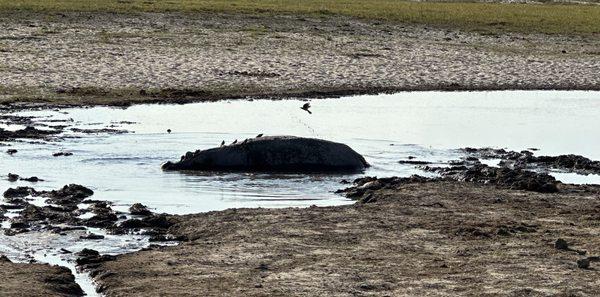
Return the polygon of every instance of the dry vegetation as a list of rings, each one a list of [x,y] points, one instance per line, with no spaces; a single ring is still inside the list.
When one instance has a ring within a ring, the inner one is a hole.
[[[0,0],[0,11],[12,11],[17,10],[55,12],[75,11],[132,13],[141,12],[214,12],[276,14],[342,15],[367,19],[376,19],[395,22],[413,23],[476,30],[497,32],[501,31],[555,33],[570,34],[574,33],[587,34],[600,32],[600,5],[578,5],[553,3],[545,4],[493,3],[469,2],[414,2],[391,0],[348,0],[344,1],[336,0],[323,1],[319,0],[264,0],[260,1],[242,0],[177,0],[167,1],[145,0],[104,0],[92,1],[70,0],[26,0],[22,1]]]

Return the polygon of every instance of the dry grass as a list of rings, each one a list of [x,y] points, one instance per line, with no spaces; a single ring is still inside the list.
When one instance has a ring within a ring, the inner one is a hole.
[[[600,33],[600,5],[535,4],[515,4],[460,2],[409,2],[393,0],[304,0],[300,1],[294,0],[178,0],[162,1],[152,0],[98,0],[92,1],[70,0],[0,0],[0,11],[9,12],[17,10],[40,12],[65,12],[69,11],[129,13],[144,12],[182,12],[186,13],[203,12],[253,13],[264,14],[299,14],[323,16],[332,15],[342,15],[361,18],[395,22],[414,23],[481,31],[565,34],[589,34]]]

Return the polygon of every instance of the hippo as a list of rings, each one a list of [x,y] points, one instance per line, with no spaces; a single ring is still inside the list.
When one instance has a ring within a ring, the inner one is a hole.
[[[363,172],[369,165],[363,157],[345,144],[320,139],[289,136],[264,136],[245,140],[229,145],[223,145],[219,147],[187,153],[177,162],[168,162],[162,165],[162,170],[221,171],[254,172],[318,173],[334,173]]]

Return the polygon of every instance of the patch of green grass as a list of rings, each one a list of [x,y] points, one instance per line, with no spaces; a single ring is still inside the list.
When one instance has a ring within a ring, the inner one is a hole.
[[[61,33],[60,30],[53,28],[41,27],[35,35],[44,36],[44,35],[59,34]]]
[[[219,12],[269,14],[300,14],[322,16],[339,15],[396,22],[424,24],[490,32],[504,32],[508,31],[530,33],[587,34],[600,33],[600,5],[535,4],[519,4],[460,2],[410,2],[394,0],[229,0],[171,0],[167,1],[149,0],[96,0],[92,1],[72,0],[0,0],[0,11],[13,11],[17,10],[41,12],[65,12],[72,11],[129,13],[144,12]]]
[[[257,38],[265,35],[270,32],[269,29],[263,26],[250,26],[252,27],[247,27],[241,30],[248,33],[251,38]]]

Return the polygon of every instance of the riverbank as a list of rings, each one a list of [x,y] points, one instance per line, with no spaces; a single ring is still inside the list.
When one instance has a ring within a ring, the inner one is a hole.
[[[295,97],[310,98],[416,90],[578,89],[583,90],[600,90],[600,42],[597,34],[546,34],[538,32],[518,33],[500,30],[469,30],[458,27],[393,22],[336,15],[321,15],[213,13],[143,12],[120,14],[101,12],[12,11],[0,13],[0,53],[0,75],[4,78],[0,87],[0,103],[37,102],[50,105],[125,105],[148,102],[178,103],[238,98],[282,98]]]
[[[364,284],[334,279],[348,271],[357,276],[374,265],[385,266],[388,258],[361,259],[353,270],[338,267],[344,258],[348,263],[355,254],[379,255],[390,249],[408,256],[391,260],[392,265],[425,265],[410,279],[416,283],[433,260],[413,251],[423,246],[429,249],[439,246],[445,253],[434,251],[438,258],[462,269],[464,265],[477,267],[477,273],[459,275],[448,281],[440,270],[433,277],[460,285],[489,269],[491,285],[510,292],[516,288],[495,279],[496,275],[516,272],[531,274],[550,269],[541,265],[543,246],[562,238],[579,251],[595,233],[596,192],[590,187],[570,187],[558,183],[600,183],[600,163],[575,154],[584,153],[597,160],[597,138],[589,137],[598,123],[597,92],[517,92],[415,93],[313,102],[312,115],[299,108],[305,102],[288,100],[275,102],[265,100],[173,105],[142,105],[129,108],[84,108],[45,110],[0,116],[0,123],[10,124],[0,138],[7,145],[0,159],[6,171],[0,181],[5,198],[0,208],[2,227],[0,251],[15,261],[34,260],[71,267],[90,268],[74,275],[85,292],[94,292],[88,272],[102,280],[114,272],[95,265],[114,256],[144,249],[150,241],[181,240],[183,248],[169,251],[146,273],[148,262],[130,274],[156,275],[170,283],[180,276],[182,282],[207,277],[207,287],[222,279],[225,287],[238,275],[229,276],[228,269],[241,267],[245,285],[254,286],[253,270],[243,265],[276,265],[276,276],[289,277],[285,282],[270,278],[268,285],[284,292],[301,268],[300,286],[310,287],[308,295],[321,295],[326,289],[319,278],[301,278],[313,269],[310,259],[321,254],[337,256],[331,264],[326,256],[318,258],[317,277],[331,271],[335,275],[323,278],[329,283],[338,283],[360,293]],[[337,175],[199,174],[161,172],[160,163],[175,158],[188,150],[204,149],[256,137],[259,133],[271,136],[271,126],[290,134],[313,135],[346,143],[365,156],[372,166],[364,174],[381,177],[436,173],[445,178],[491,184],[509,188],[559,194],[535,194],[497,191],[490,187],[474,190],[457,186],[452,198],[443,197],[450,186],[431,187],[416,184],[414,189],[399,189],[386,178],[377,192],[378,182],[365,177],[357,186],[367,190],[345,192],[362,203],[346,208],[263,210],[254,209],[186,216],[154,216],[147,213],[191,214],[231,208],[326,205],[339,205],[353,202],[333,193],[358,176]],[[598,255],[592,245],[585,256],[573,252],[549,264],[571,269]],[[485,249],[485,259],[455,257],[452,253],[472,245],[468,234],[484,239],[473,254]],[[405,269],[387,278],[369,274],[362,278],[386,289],[411,272]],[[508,259],[504,262],[487,253],[486,246],[504,238],[498,236],[516,236],[516,241],[503,241],[524,260],[497,247],[490,251]],[[231,261],[214,249],[203,253],[191,250],[191,258],[179,258],[192,244],[203,248],[214,243],[218,249],[243,255]],[[558,275],[563,270],[551,272],[556,283],[540,284],[536,291],[562,290],[571,277]],[[476,142],[515,150],[482,148],[438,149],[434,146],[458,147]],[[398,196],[395,206],[384,205],[365,215],[361,208]],[[169,230],[176,235],[165,233],[172,221],[180,227],[209,234],[199,236],[191,231]],[[504,205],[486,206],[492,197],[477,194],[489,191],[500,205],[506,197],[513,197]],[[523,203],[520,197],[547,202],[548,211],[534,203]],[[122,290],[109,279],[104,290]],[[234,242],[250,242],[240,250],[233,248]],[[521,240],[522,234],[536,231],[538,235]],[[417,253],[413,264],[404,249]],[[461,210],[462,205],[474,203],[478,207]],[[403,198],[414,190],[417,200]],[[199,264],[204,271],[186,270]],[[383,234],[375,239],[362,233]],[[276,251],[262,248],[276,243]],[[420,242],[422,234],[435,236]],[[564,155],[547,155],[556,149]],[[500,212],[499,219],[485,217]],[[387,239],[401,242],[387,246]],[[514,215],[512,209],[528,211]],[[263,242],[251,239],[265,235]],[[145,251],[135,261],[144,261]],[[310,246],[306,255],[298,251]],[[521,268],[520,260],[532,268]],[[588,291],[583,284],[575,290]],[[438,221],[447,221],[447,225],[436,225]],[[555,228],[556,221],[567,224]],[[326,212],[341,212],[330,217]],[[325,229],[310,224],[313,220]],[[84,248],[86,257],[79,259]],[[437,291],[438,283],[429,288]]]
[[[79,285],[75,283],[74,277],[69,269],[62,267],[43,264],[13,263],[0,255],[0,291],[0,295],[5,296],[82,296],[83,293]]]
[[[174,247],[154,247],[147,250],[119,256],[113,261],[105,262],[92,272],[104,293],[111,296],[144,296],[148,294],[200,294],[208,296],[233,295],[257,296],[286,294],[332,296],[359,295],[363,296],[442,295],[578,295],[585,296],[598,294],[598,271],[595,267],[600,243],[596,235],[600,193],[598,187],[561,185],[559,193],[546,194],[504,189],[472,183],[413,179],[372,188],[359,203],[347,206],[276,209],[232,209],[224,211],[172,217],[176,223],[168,230],[175,235],[187,237],[188,241]]]

